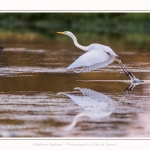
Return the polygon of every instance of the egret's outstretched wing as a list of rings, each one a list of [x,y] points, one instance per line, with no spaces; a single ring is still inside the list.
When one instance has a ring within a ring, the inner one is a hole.
[[[113,62],[113,59],[108,56],[108,54],[100,50],[89,50],[89,51],[85,53],[82,55],[68,67],[65,69],[70,69],[82,67],[84,68],[80,70],[82,71],[80,72],[89,72],[89,71],[104,67]]]
[[[109,58],[108,60],[102,63],[95,64],[91,66],[85,66],[78,72],[89,72],[93,70],[94,70],[105,67],[106,66],[110,64],[114,61],[112,58]]]

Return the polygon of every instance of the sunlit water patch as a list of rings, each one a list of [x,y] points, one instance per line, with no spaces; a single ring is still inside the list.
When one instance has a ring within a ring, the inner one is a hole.
[[[8,67],[1,67],[0,70],[0,76],[12,76],[18,74],[26,73],[27,74],[31,74],[31,75],[35,73],[61,73],[68,72],[64,69],[66,68],[58,68],[42,67],[29,67],[25,66],[23,67],[12,66]]]
[[[33,49],[19,48],[6,48],[2,51],[5,52],[20,52],[25,53],[23,52],[32,53],[43,53],[47,51],[42,49],[37,49],[33,50]]]

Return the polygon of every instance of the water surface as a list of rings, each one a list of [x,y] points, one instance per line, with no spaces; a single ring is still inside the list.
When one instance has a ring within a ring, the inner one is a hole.
[[[139,53],[134,49],[130,51],[118,51],[117,53],[130,72],[131,71],[138,79],[144,80],[144,84],[132,85],[130,81],[123,72],[118,64],[114,62],[114,63],[103,69],[90,72],[91,73],[80,73],[80,74],[65,70],[70,64],[80,56],[83,52],[74,48],[66,48],[62,45],[55,42],[55,46],[49,45],[37,45],[9,46],[0,52],[0,136],[3,137],[150,137],[150,75],[150,53],[145,52]]]

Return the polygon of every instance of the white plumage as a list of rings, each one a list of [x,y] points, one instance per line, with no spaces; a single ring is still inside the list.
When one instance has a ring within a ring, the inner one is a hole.
[[[81,68],[79,72],[90,72],[90,71],[99,69],[103,67],[105,67],[115,61],[117,61],[123,70],[126,75],[134,82],[142,82],[134,76],[131,72],[129,72],[119,59],[115,58],[118,56],[109,46],[107,46],[100,44],[95,43],[88,46],[84,46],[80,45],[77,41],[77,39],[74,35],[74,34],[68,31],[64,31],[66,32],[58,32],[56,33],[63,34],[70,36],[72,38],[75,45],[76,46],[80,49],[84,51],[86,51],[87,52],[82,55],[76,60],[68,67],[65,69],[69,70],[67,69]]]
[[[108,56],[105,52],[98,50],[96,51],[95,49],[91,49],[93,50],[90,50],[82,55],[68,67],[65,69],[71,69],[75,68],[84,67],[79,71],[82,72],[89,72],[89,71],[98,69],[106,66],[113,62],[114,60]]]
[[[73,40],[74,44],[79,48],[87,52],[82,55],[68,67],[66,69],[82,68],[79,72],[89,72],[89,71],[98,69],[106,66],[110,64],[114,61],[109,55],[113,56],[114,57],[118,56],[117,54],[113,52],[113,51],[110,47],[100,44],[95,43],[88,46],[82,46],[78,43],[76,38],[71,32],[67,31],[63,32],[58,32],[56,33],[64,34],[70,36]]]

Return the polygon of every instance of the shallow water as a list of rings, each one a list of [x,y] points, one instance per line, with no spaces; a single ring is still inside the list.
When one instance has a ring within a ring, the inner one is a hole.
[[[9,47],[0,52],[0,132],[0,136],[3,137],[150,137],[150,75],[150,53],[139,53],[134,51],[136,50],[126,52],[122,51],[117,53],[130,72],[131,72],[138,78],[145,81],[143,83],[138,85],[134,84],[130,85],[130,81],[123,72],[117,63],[114,63],[103,69],[86,73],[80,73],[80,74],[64,70],[70,64],[84,52],[77,49],[72,51],[71,48],[66,49],[62,46],[56,46],[52,48],[44,45],[36,46],[38,45],[26,46],[22,47]]]

